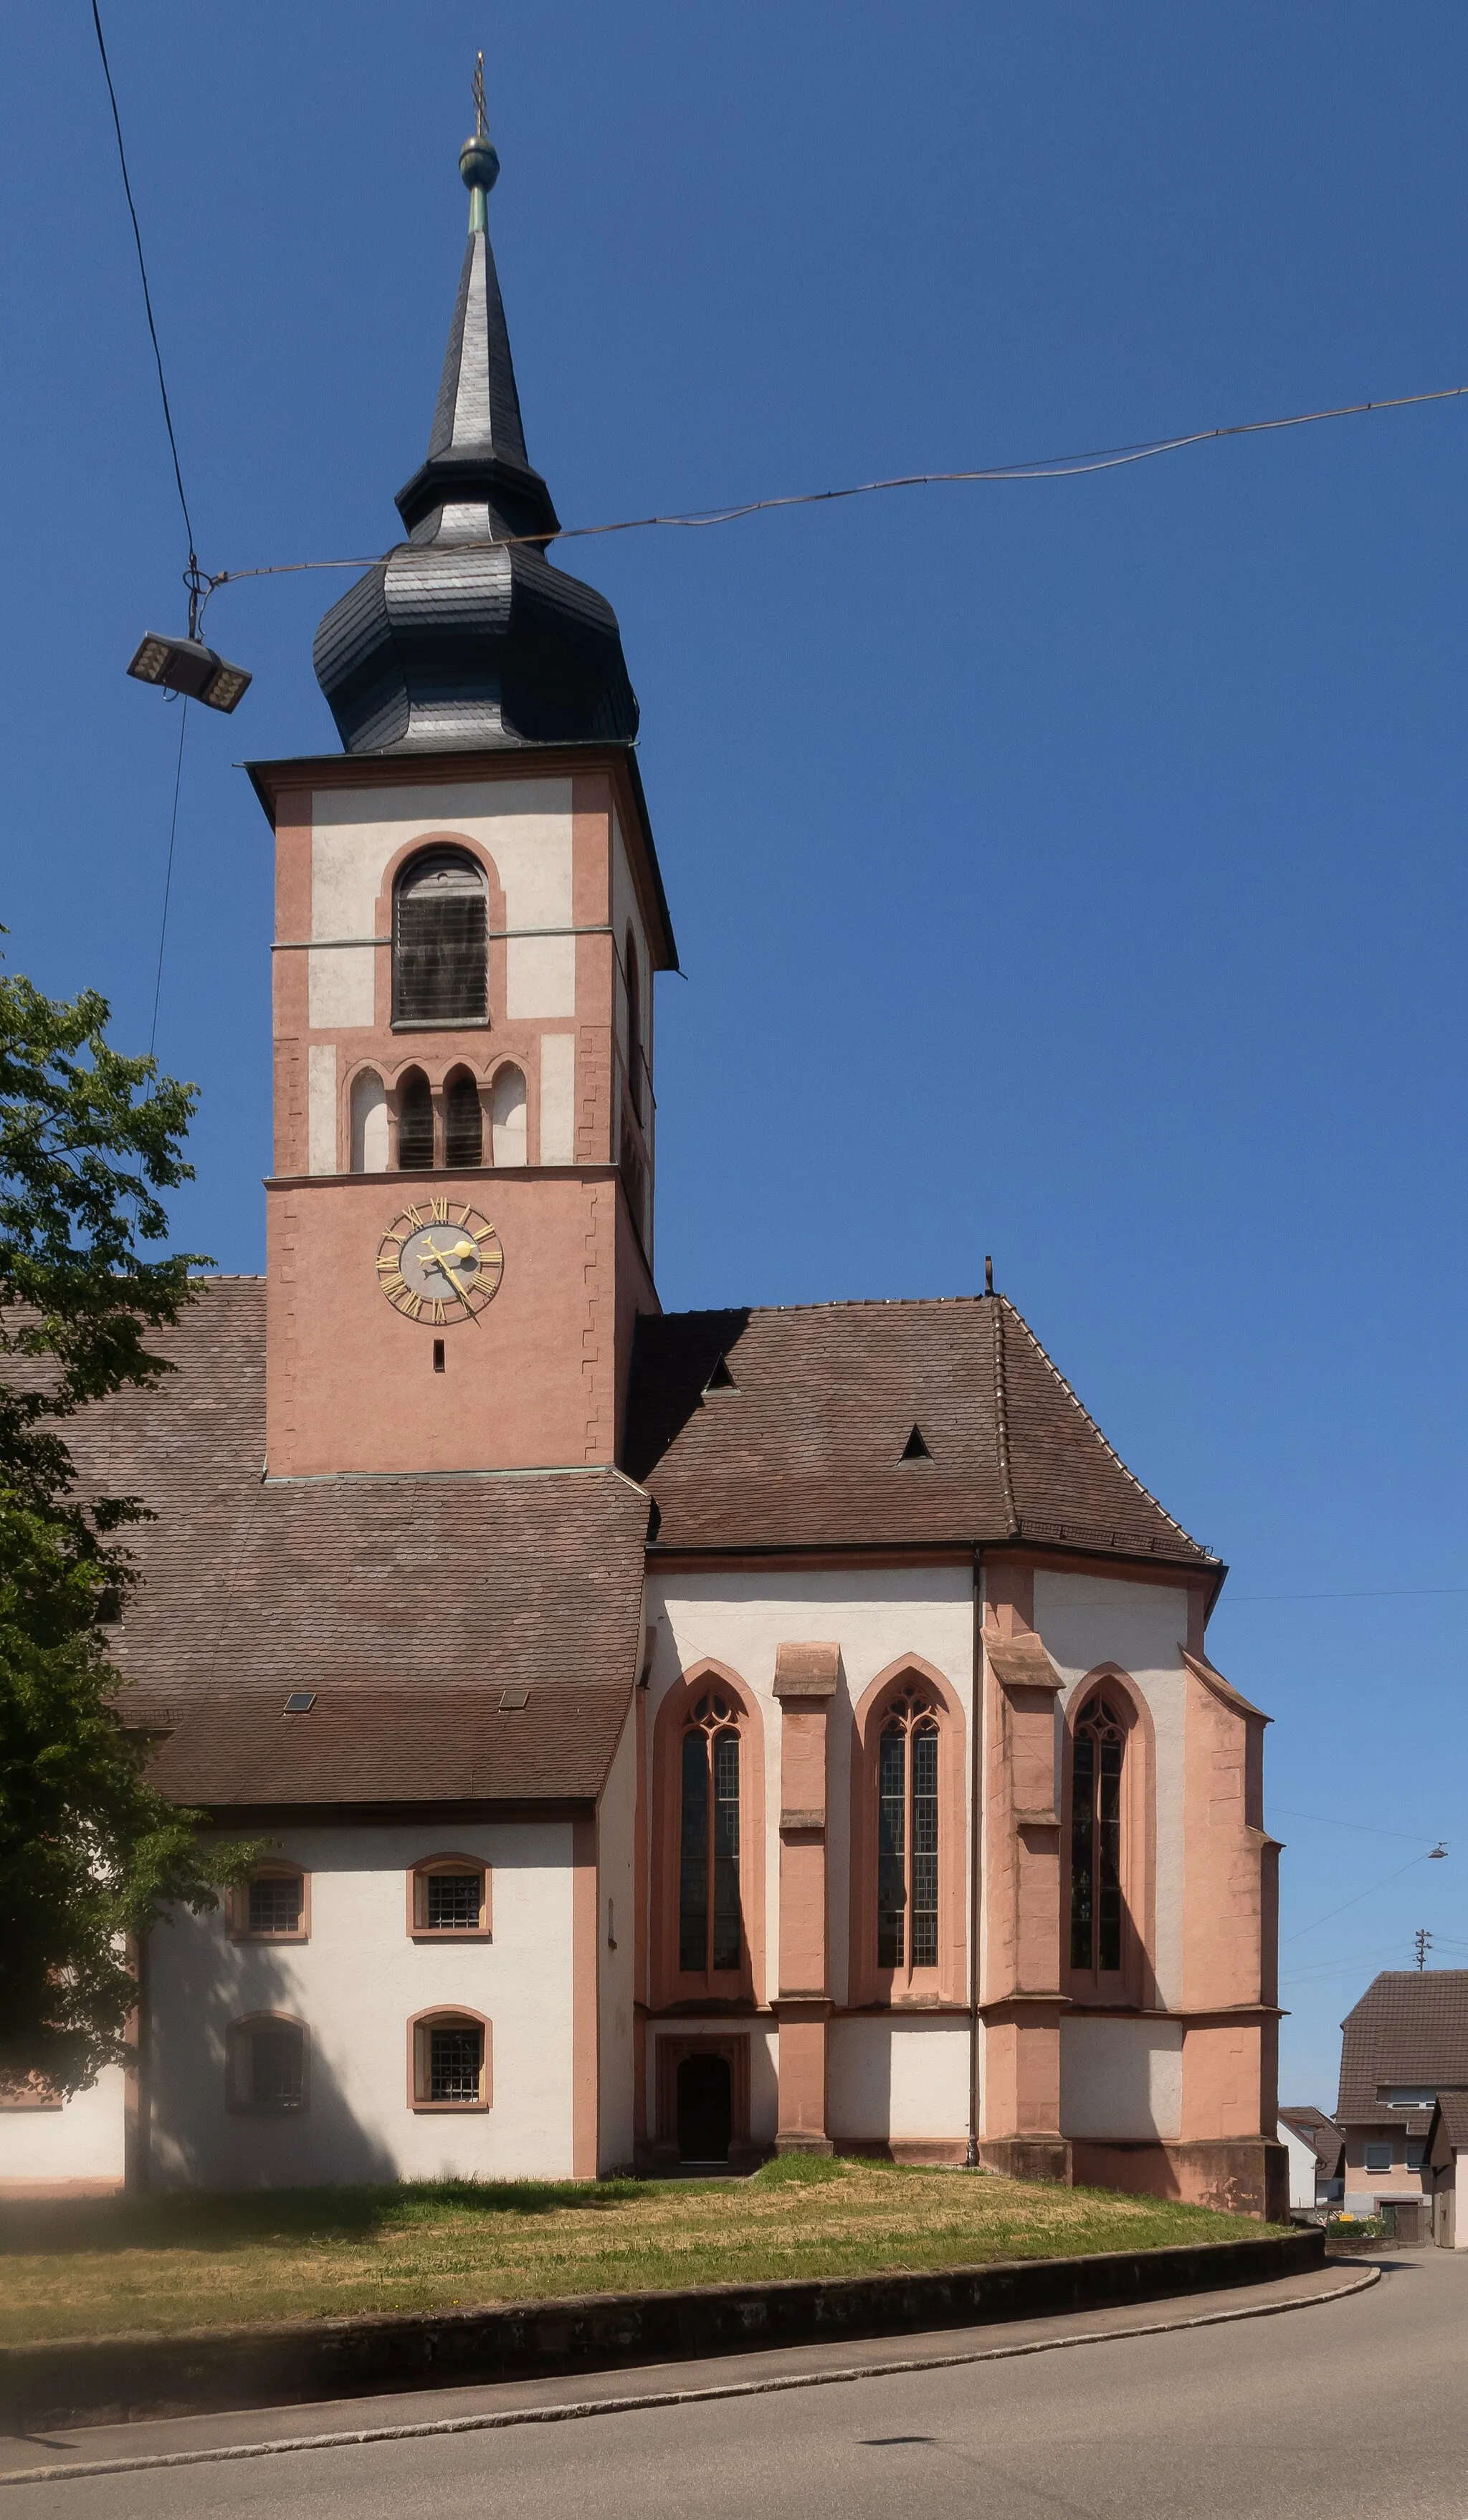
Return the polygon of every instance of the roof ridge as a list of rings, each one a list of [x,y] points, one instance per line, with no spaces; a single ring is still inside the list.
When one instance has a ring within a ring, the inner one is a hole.
[[[997,1461],[1010,1538],[1018,1535],[1019,1521],[1014,1496],[1009,1429],[1004,1339],[1003,1297],[993,1308],[991,1341]]]
[[[786,1315],[859,1309],[920,1309],[966,1305],[981,1306],[988,1299],[981,1292],[920,1297],[852,1297],[793,1304],[712,1304],[639,1316],[639,1320],[668,1322],[686,1321],[729,1314],[759,1315]]]
[[[1088,1426],[1119,1470],[1143,1499],[1155,1508],[1173,1531],[1191,1547],[1217,1563],[1213,1552],[1189,1533],[1127,1465],[1058,1368],[1042,1343],[1009,1297],[1001,1293],[994,1299],[1012,1315],[1015,1322],[1031,1342],[1040,1360]]]

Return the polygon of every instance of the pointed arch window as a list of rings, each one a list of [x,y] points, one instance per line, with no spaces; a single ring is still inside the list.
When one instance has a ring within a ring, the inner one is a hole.
[[[910,1971],[937,1967],[939,1957],[939,1727],[929,1703],[910,1686],[886,1712],[878,1742],[877,1965],[881,1970]]]
[[[413,858],[398,876],[393,894],[392,1016],[393,1025],[410,1028],[454,1027],[487,1021],[487,903],[482,871],[472,857],[460,850],[436,848]]]
[[[1093,1691],[1076,1723],[1072,1766],[1071,1839],[1071,1969],[1094,1973],[1119,1973],[1123,1964],[1123,1775],[1126,1731],[1120,1712],[1104,1690]]]
[[[704,1977],[740,1970],[744,1936],[740,1874],[741,1802],[741,1746],[736,1713],[731,1701],[711,1690],[697,1700],[683,1732],[681,1744],[678,1927],[679,1971]]]

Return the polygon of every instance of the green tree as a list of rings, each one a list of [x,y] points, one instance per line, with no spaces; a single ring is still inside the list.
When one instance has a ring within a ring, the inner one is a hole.
[[[169,1252],[162,1195],[193,1175],[181,1151],[197,1090],[159,1074],[152,1058],[124,1058],[106,1041],[110,1008],[96,992],[53,1002],[22,976],[0,976],[0,2076],[77,2091],[119,2054],[135,1989],[125,1947],[174,1902],[206,1909],[254,1850],[203,1848],[199,1815],[174,1808],[146,1781],[146,1740],[125,1731],[114,1707],[124,1683],[108,1658],[106,1632],[138,1577],[119,1533],[148,1516],[135,1498],[83,1495],[60,1424],[75,1411],[172,1370],[146,1342],[194,1299],[200,1255]]]

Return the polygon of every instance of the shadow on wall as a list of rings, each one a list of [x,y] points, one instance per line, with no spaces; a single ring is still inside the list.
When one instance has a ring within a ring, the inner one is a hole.
[[[150,1954],[149,2055],[141,2101],[146,2123],[140,2141],[144,2184],[152,2187],[272,2188],[342,2182],[395,2182],[399,2167],[379,2137],[359,2121],[328,2048],[314,2034],[290,1962],[296,1946],[230,1942],[217,1912],[203,1919],[185,1915],[156,1927]],[[294,2023],[304,2031],[299,2105],[257,2104],[252,2095],[251,2058],[232,2049],[230,2027],[244,2018],[286,2034]]]

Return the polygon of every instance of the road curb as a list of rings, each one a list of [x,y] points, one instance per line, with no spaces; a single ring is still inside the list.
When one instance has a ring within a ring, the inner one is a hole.
[[[555,2299],[451,2312],[371,2315],[262,2326],[41,2343],[0,2348],[0,2424],[14,2432],[302,2404],[426,2388],[564,2377],[577,2373],[809,2344],[859,2340],[1125,2306],[1311,2272],[1323,2265],[1324,2234],[1311,2230],[1147,2250],[998,2262],[978,2266]]]
[[[1376,2265],[1363,2271],[1354,2281],[1335,2284],[1315,2294],[1131,2325],[977,2348],[946,2355],[910,2357],[813,2372],[757,2376],[745,2381],[505,2409],[407,2423],[99,2461],[70,2463],[0,2474],[0,2487],[66,2481],[465,2434],[716,2402],[1021,2358],[1085,2345],[1156,2336],[1325,2306],[1378,2285],[1385,2270]]]

